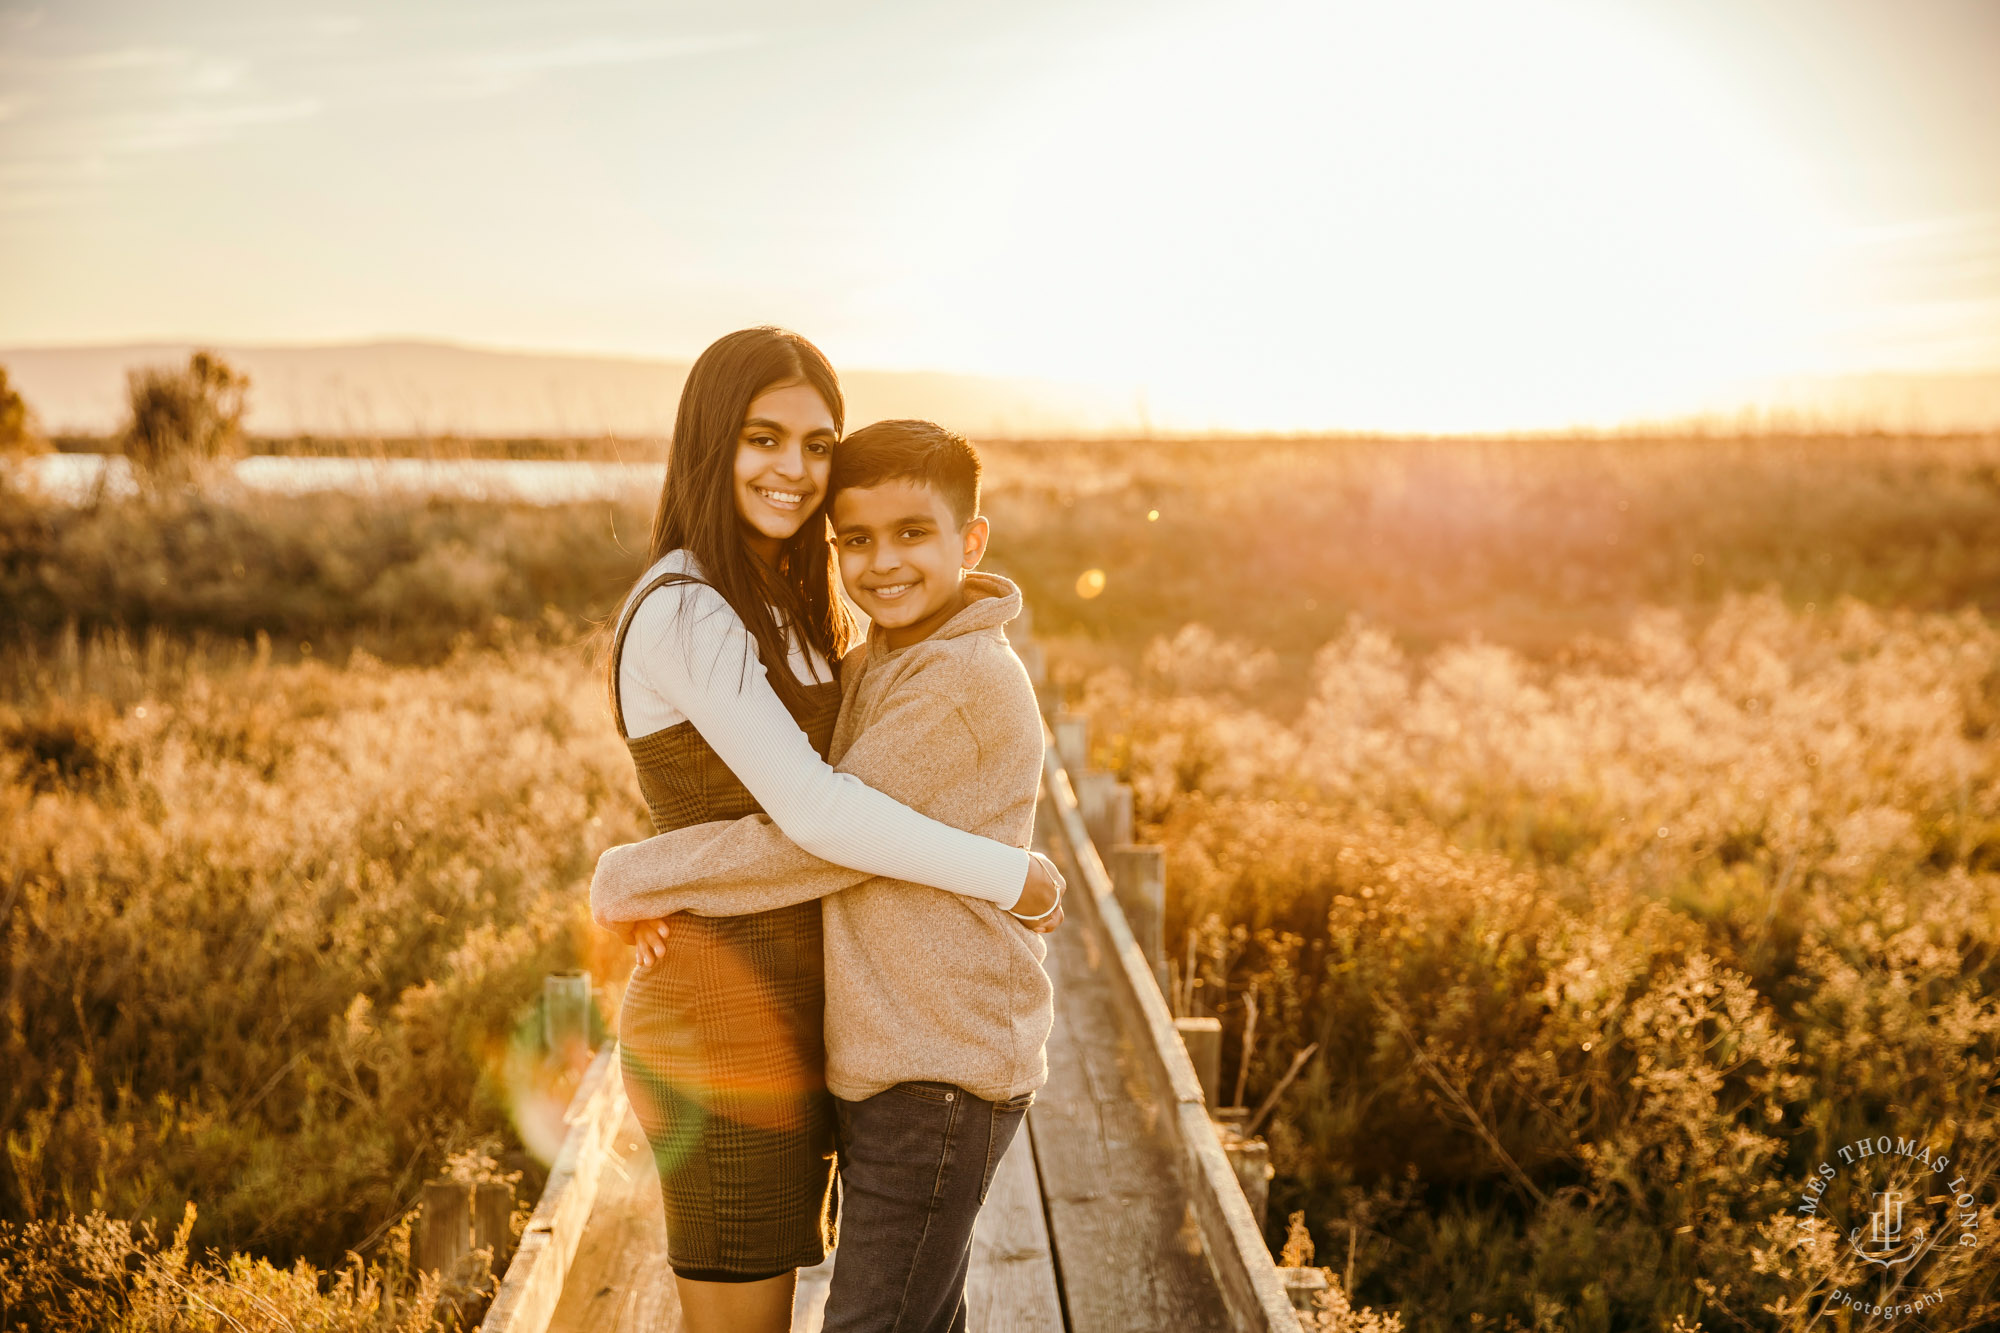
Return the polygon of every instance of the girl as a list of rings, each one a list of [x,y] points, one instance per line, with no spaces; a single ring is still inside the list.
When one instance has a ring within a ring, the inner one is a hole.
[[[816,347],[790,331],[760,327],[722,337],[696,360],[683,389],[651,543],[652,563],[621,611],[609,665],[613,707],[657,831],[765,812],[802,849],[847,867],[987,899],[1028,914],[1054,905],[1062,882],[1044,858],[931,821],[825,764],[841,693],[833,670],[855,629],[838,595],[823,514],[831,456],[844,421],[837,377]],[[629,981],[619,1021],[624,1080],[658,1162],[675,1283],[689,1333],[789,1329],[796,1268],[822,1261],[831,1172],[832,1117],[823,1079],[821,917],[817,903],[723,919],[683,915]]]

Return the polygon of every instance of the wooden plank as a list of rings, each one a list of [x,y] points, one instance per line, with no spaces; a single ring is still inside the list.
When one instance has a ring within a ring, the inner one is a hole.
[[[975,1227],[967,1286],[968,1333],[1064,1333],[1065,1325],[1029,1129],[1024,1126],[1003,1156]]]
[[[667,1257],[664,1216],[651,1149],[636,1118],[628,1109],[611,1152],[606,1154],[594,1208],[550,1322],[548,1333],[677,1333],[681,1322],[677,1295]]]
[[[1027,1133],[1019,1133],[1001,1161],[975,1227],[967,1286],[968,1333],[1064,1333],[1065,1327],[1031,1145]],[[800,1271],[791,1333],[820,1333],[837,1252],[819,1267]]]
[[[1299,1323],[1278,1270],[1240,1184],[1203,1105],[1184,1103],[1178,1107],[1186,1172],[1204,1183],[1191,1192],[1201,1230],[1210,1240],[1215,1274],[1231,1307],[1237,1329],[1296,1333]]]
[[[664,1217],[655,1162],[640,1124],[629,1113],[615,1152],[607,1158],[596,1205],[547,1333],[679,1333],[681,1322],[677,1291],[669,1263]],[[793,1333],[819,1333],[832,1265],[831,1259],[814,1268],[801,1270],[794,1302]]]
[[[547,1333],[679,1333],[679,1305],[667,1259],[665,1228],[653,1160],[637,1121],[629,1115],[613,1153],[607,1154],[593,1211]],[[1004,1156],[975,1232],[968,1298],[972,1310],[968,1333],[1063,1333],[1063,1322],[1032,1155],[1026,1134],[1020,1134]],[[820,1333],[834,1259],[800,1272],[794,1302],[793,1333]]]
[[[569,1270],[593,1208],[605,1159],[628,1112],[615,1043],[607,1043],[590,1064],[565,1114],[568,1129],[546,1185],[481,1328],[483,1333],[544,1333],[562,1294]]]
[[[1070,1328],[1080,1333],[1119,1333],[1169,1329],[1223,1330],[1234,1326],[1210,1267],[1181,1174],[1173,1103],[1158,1096],[1144,1065],[1147,1057],[1129,1024],[1121,1022],[1112,989],[1116,960],[1075,916],[1050,936],[1048,963],[1059,1001],[1049,1048],[1050,1079],[1038,1096],[1029,1126],[1047,1205],[1048,1222]]]
[[[1169,1082],[1168,1094],[1176,1101],[1200,1101],[1200,1084],[1173,1028],[1173,1018],[1144,955],[1115,900],[1114,888],[1101,856],[1086,834],[1068,776],[1051,744],[1045,747],[1046,808],[1055,837],[1068,855],[1076,886],[1087,891],[1088,899],[1075,899],[1081,924],[1113,955],[1113,965],[1127,974],[1113,997],[1137,1006],[1138,1018],[1159,1058],[1159,1071]]]
[[[1097,1118],[1098,1146],[1071,1151],[1067,1135],[1047,1135],[1052,1151],[1078,1158],[1060,1163],[1043,1154],[1044,1135],[1036,1136],[1058,1265],[1073,1329],[1176,1326],[1086,1321],[1071,1270],[1072,1254],[1136,1253],[1109,1245],[1108,1227],[1071,1199],[1058,1206],[1058,1196],[1087,1189],[1090,1169],[1109,1170],[1116,1150],[1151,1162],[1155,1189],[1180,1201],[1181,1246],[1203,1256],[1226,1319],[1183,1326],[1229,1328],[1244,1333],[1296,1333],[1298,1324],[1272,1259],[1208,1117],[1199,1082],[1155,976],[1116,901],[1109,875],[1083,826],[1075,795],[1051,735],[1045,738],[1045,809],[1056,841],[1063,843],[1075,906],[1074,922],[1051,935],[1050,961],[1059,999],[1056,1032],[1050,1046],[1051,1086],[1056,1086],[1059,1043],[1071,1099],[1080,1078]],[[1082,1107],[1066,1108],[1076,1136],[1094,1131]],[[1144,1124],[1153,1143],[1119,1141]],[[1127,1126],[1106,1125],[1119,1114],[1120,1093]]]

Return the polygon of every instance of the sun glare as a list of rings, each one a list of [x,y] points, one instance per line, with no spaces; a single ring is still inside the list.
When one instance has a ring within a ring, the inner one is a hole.
[[[988,206],[955,225],[895,234],[913,279],[896,297],[912,329],[957,328],[964,363],[1136,386],[1153,420],[1166,425],[1295,428],[1339,420],[1374,428],[1542,426],[1680,410],[1732,379],[1793,369],[1812,359],[1811,286],[1828,226],[1779,145],[1666,34],[1557,2],[1496,8],[1469,2],[1338,8],[1286,3],[1104,40],[1053,85],[1030,87],[989,126],[1006,172]]]

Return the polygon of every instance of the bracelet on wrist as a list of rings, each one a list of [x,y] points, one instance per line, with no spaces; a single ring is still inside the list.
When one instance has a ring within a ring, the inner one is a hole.
[[[1038,914],[1032,915],[1026,915],[1007,909],[1017,920],[1024,922],[1036,922],[1044,920],[1051,916],[1060,908],[1062,895],[1059,890],[1055,901],[1050,908]]]

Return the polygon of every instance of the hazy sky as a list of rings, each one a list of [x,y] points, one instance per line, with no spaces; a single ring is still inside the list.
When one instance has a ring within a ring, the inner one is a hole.
[[[689,355],[726,329],[770,321],[799,327],[842,364],[1039,375],[1118,386],[1166,423],[1256,426],[1527,426],[1672,411],[1741,379],[1821,370],[2000,369],[2000,4],[1990,0],[1381,0],[1375,4],[1092,0],[943,3],[391,3],[127,3],[0,4],[0,345],[176,338],[288,342],[417,335],[509,347]]]

